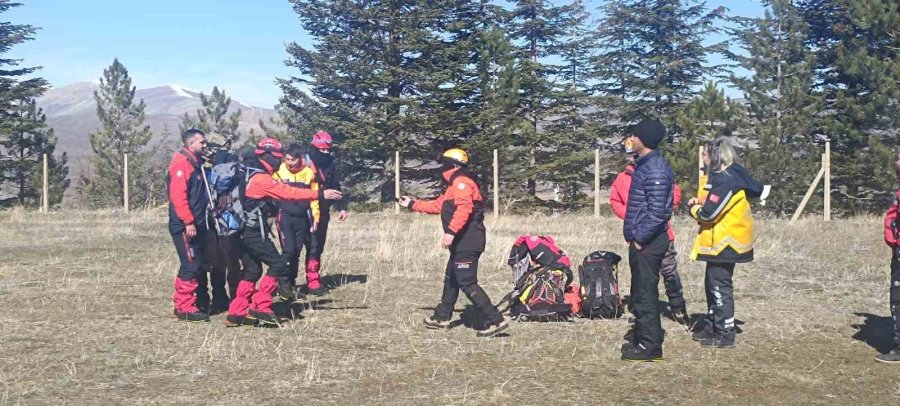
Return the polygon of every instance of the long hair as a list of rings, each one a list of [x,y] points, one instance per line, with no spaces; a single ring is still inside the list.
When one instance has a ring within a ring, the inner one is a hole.
[[[719,137],[707,145],[707,153],[709,157],[709,169],[710,173],[724,172],[727,168],[727,167],[736,162],[737,155],[734,147],[729,139],[723,137]]]

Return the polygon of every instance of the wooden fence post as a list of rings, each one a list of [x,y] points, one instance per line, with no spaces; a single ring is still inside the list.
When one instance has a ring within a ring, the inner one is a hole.
[[[394,165],[395,177],[395,198],[399,199],[401,195],[400,181],[401,183],[400,174],[400,153],[398,149],[395,153]],[[395,214],[399,214],[400,210],[399,202],[395,202]]]
[[[499,201],[500,197],[499,190],[499,159],[498,150],[494,148],[493,153],[493,215],[495,219],[499,218]]]
[[[799,218],[821,179],[825,173],[825,169],[824,165],[820,169],[810,186],[800,204],[792,217],[790,222],[793,223]],[[825,159],[824,154],[822,158],[824,164]]]
[[[830,141],[826,141],[825,146],[825,154],[823,158],[824,176],[824,221],[828,222],[831,221],[831,171],[830,162],[831,154]]]
[[[43,162],[42,185],[42,211],[45,213],[49,213],[49,159],[48,154],[43,154]]]
[[[599,219],[600,215],[600,167],[600,149],[595,149],[594,160],[594,187],[595,185],[594,194],[594,217]]]
[[[123,204],[123,208],[125,213],[129,213],[129,206],[130,208],[129,199],[129,185],[128,162],[128,154],[125,152],[123,162],[124,168],[123,173],[124,195]]]

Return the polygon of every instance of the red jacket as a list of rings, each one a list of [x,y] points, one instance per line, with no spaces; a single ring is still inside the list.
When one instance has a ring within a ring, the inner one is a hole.
[[[900,217],[900,189],[895,194],[894,199],[885,216],[884,225],[884,239],[887,244],[892,247],[898,247],[900,244],[900,221],[898,221],[898,217]]]
[[[456,236],[450,250],[456,252],[470,251],[477,252],[484,252],[486,237],[485,228],[483,224],[484,214],[484,201],[477,184],[469,174],[455,170],[448,170],[443,173],[444,179],[448,182],[448,186],[444,193],[434,200],[415,200],[410,207],[411,210],[422,213],[441,215],[444,232]]]
[[[205,214],[209,204],[208,193],[203,177],[203,172],[200,166],[197,156],[187,149],[182,149],[174,154],[166,175],[166,180],[169,204],[169,228],[171,233],[175,234],[184,230],[187,225],[202,226],[206,224]]]
[[[624,171],[617,175],[612,185],[609,203],[613,211],[620,219],[624,219],[626,211],[629,193],[633,174],[635,167],[633,164],[629,164]],[[682,197],[681,189],[675,184],[673,190],[673,210],[677,209],[680,204]],[[667,230],[670,241],[675,241],[675,235],[670,223]]]

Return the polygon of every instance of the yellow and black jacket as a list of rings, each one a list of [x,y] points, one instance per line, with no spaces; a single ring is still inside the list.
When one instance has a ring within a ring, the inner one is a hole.
[[[294,172],[283,162],[279,168],[273,175],[274,179],[292,186],[307,189],[318,190],[319,186],[315,178],[315,170],[305,164],[299,171]],[[311,226],[318,224],[320,220],[320,204],[318,200],[304,201],[277,200],[276,203],[283,213],[294,216],[300,216],[309,218],[312,222]]]
[[[733,163],[724,171],[700,177],[698,197],[702,203],[690,207],[690,215],[699,222],[700,228],[691,255],[691,259],[710,262],[743,263],[753,261],[754,222],[748,198],[757,198],[762,194],[763,186],[751,177],[744,167]]]

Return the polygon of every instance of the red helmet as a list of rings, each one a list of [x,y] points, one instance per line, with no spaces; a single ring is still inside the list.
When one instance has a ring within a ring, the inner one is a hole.
[[[318,149],[330,149],[332,145],[333,140],[330,134],[324,131],[320,130],[312,137],[311,145]]]
[[[255,151],[256,155],[261,155],[265,153],[270,153],[278,159],[282,159],[284,156],[284,149],[282,143],[274,137],[266,136],[261,139],[257,145]]]

